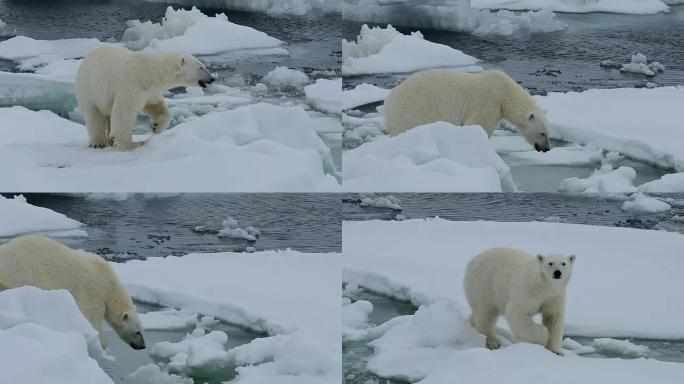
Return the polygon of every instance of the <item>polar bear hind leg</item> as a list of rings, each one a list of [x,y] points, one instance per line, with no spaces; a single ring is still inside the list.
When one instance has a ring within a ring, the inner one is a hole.
[[[110,141],[108,137],[109,125],[109,121],[108,117],[100,113],[98,109],[94,106],[83,107],[82,112],[89,137],[89,146],[92,148],[104,148],[110,146]]]
[[[493,307],[483,311],[482,309],[474,310],[469,319],[471,325],[480,333],[485,335],[486,339],[485,343],[486,347],[493,350],[499,348],[503,345],[496,334],[496,321],[499,315],[497,310]]]

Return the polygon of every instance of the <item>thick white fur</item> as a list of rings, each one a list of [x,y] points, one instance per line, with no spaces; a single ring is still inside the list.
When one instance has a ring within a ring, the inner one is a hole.
[[[106,349],[107,339],[101,327],[102,319],[106,320],[123,340],[135,348],[145,347],[142,330],[135,306],[108,262],[96,255],[77,252],[55,241],[39,236],[23,236],[0,246],[0,290],[15,288],[23,286],[32,286],[46,290],[66,289],[71,293],[84,316],[99,333],[101,345]]]
[[[490,70],[475,74],[462,73],[451,70],[434,69],[419,72],[410,76],[390,92],[384,103],[384,113],[385,125],[390,135],[395,136],[415,127],[438,121],[445,121],[457,126],[472,125],[479,125],[491,136],[503,119],[516,126],[531,145],[537,144],[539,150],[549,150],[548,133],[548,124],[544,113],[525,89],[502,71]]]
[[[78,72],[75,86],[76,97],[87,126],[91,147],[100,148],[112,145],[119,149],[130,150],[140,144],[133,143],[132,134],[138,114],[143,112],[150,116],[152,132],[159,133],[163,131],[169,126],[170,114],[163,97],[164,91],[181,86],[198,86],[213,81],[213,77],[199,60],[188,54],[135,52],[115,45],[105,45],[94,50],[83,60]]]
[[[466,296],[472,311],[470,322],[473,327],[486,336],[486,346],[492,350],[502,346],[496,335],[496,321],[500,315],[504,315],[514,336],[520,341],[543,345],[554,353],[562,354],[561,347],[564,322],[566,287],[571,276],[575,257],[563,255],[533,255],[511,248],[493,248],[473,258],[467,266],[464,279],[464,285]],[[536,324],[531,317],[538,313],[542,313],[543,325]],[[555,271],[560,271],[561,277],[557,279],[553,275]]]

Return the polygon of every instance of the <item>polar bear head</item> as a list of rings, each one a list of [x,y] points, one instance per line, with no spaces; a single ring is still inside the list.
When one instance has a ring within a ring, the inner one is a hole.
[[[567,283],[572,275],[573,267],[575,259],[575,255],[558,255],[554,254],[548,255],[541,255],[542,254],[536,256],[540,265],[543,276],[552,281]]]
[[[178,74],[178,82],[183,85],[193,87],[199,86],[203,88],[206,88],[208,84],[212,83],[215,79],[207,69],[204,64],[193,56],[188,54],[177,54],[176,59]]]
[[[550,150],[548,123],[544,111],[536,109],[526,113],[525,121],[518,126],[528,143],[534,146],[535,150],[539,152],[546,152]]]
[[[116,315],[109,316],[109,323],[123,341],[130,345],[133,349],[140,350],[146,347],[142,331],[142,327],[135,306],[131,304],[130,308]]]

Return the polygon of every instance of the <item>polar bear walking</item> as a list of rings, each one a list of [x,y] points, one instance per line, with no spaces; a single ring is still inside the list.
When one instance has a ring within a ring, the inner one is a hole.
[[[563,332],[566,288],[572,274],[575,255],[540,255],[534,256],[513,248],[493,248],[473,258],[467,265],[464,280],[465,293],[472,311],[470,322],[473,327],[486,336],[486,346],[491,349],[497,349],[502,345],[496,335],[496,321],[500,315],[504,315],[514,336],[520,341],[539,344],[560,355]],[[538,313],[542,313],[543,325],[536,324],[531,317]]]
[[[90,148],[102,148],[112,145],[118,149],[129,150],[140,144],[133,143],[132,134],[138,114],[143,112],[151,117],[151,128],[154,133],[161,133],[169,126],[170,114],[163,97],[163,92],[179,86],[199,86],[204,87],[215,80],[202,63],[191,55],[178,53],[164,53],[132,52],[125,48],[113,45],[104,45],[92,51],[84,60],[79,67],[75,85],[76,97],[88,131]]]
[[[498,70],[490,70],[475,74],[460,73],[453,70],[435,69],[419,72],[410,76],[390,92],[384,103],[384,121],[391,137],[418,126],[439,121],[449,122],[457,126],[472,125],[479,125],[491,136],[504,120],[516,126],[521,132],[529,144],[533,145],[537,151],[544,152],[550,150],[548,124],[545,114],[526,90],[505,73]]]
[[[98,332],[102,347],[106,349],[107,339],[101,327],[102,319],[106,320],[123,340],[136,350],[145,349],[145,343],[136,308],[126,291],[108,262],[96,255],[77,252],[55,241],[39,236],[23,236],[0,246],[0,290],[9,289],[25,286],[32,286],[45,290],[65,289],[70,292],[84,316]]]

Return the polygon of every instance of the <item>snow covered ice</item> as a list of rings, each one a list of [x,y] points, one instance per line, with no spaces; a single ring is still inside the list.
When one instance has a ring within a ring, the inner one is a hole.
[[[305,73],[283,66],[278,66],[263,77],[263,80],[270,85],[278,87],[282,87],[289,86],[297,88],[302,88],[311,81]]]
[[[398,317],[373,329],[362,323],[347,334],[365,336],[375,351],[367,364],[369,370],[382,377],[425,383],[442,383],[455,377],[474,382],[487,382],[504,374],[513,382],[533,382],[539,379],[567,383],[596,380],[597,374],[612,381],[631,383],[643,382],[674,383],[684,370],[680,364],[645,359],[633,360],[582,358],[568,348],[561,359],[540,346],[515,342],[496,351],[485,350],[483,337],[469,326],[465,318],[469,313],[462,286],[462,277],[467,262],[475,255],[491,247],[506,245],[532,252],[556,252],[577,254],[577,263],[568,290],[566,317],[566,334],[599,337],[591,344],[595,350],[628,357],[645,356],[646,348],[621,340],[601,339],[632,337],[663,339],[677,339],[683,336],[681,328],[684,312],[676,297],[683,287],[672,267],[681,263],[677,254],[684,244],[684,236],[677,233],[584,225],[537,222],[458,222],[439,219],[416,219],[399,222],[378,221],[344,222],[345,254],[343,261],[343,281],[420,306],[414,315]],[[499,333],[511,340],[505,321],[501,320]],[[656,280],[644,276],[659,276]]]
[[[252,226],[242,228],[238,226],[238,220],[229,217],[222,222],[223,227],[218,233],[218,237],[225,237],[238,239],[242,239],[250,241],[256,241],[260,235],[260,231]]]
[[[317,79],[315,83],[304,87],[306,98],[310,105],[317,109],[327,113],[339,114],[341,113],[342,83],[342,78],[335,79]]]
[[[367,143],[343,153],[343,187],[346,192],[467,192],[498,192],[515,190],[508,167],[494,151],[484,130],[478,126],[456,127],[448,123],[438,122],[415,128],[392,138],[386,137]]]
[[[391,90],[381,88],[371,84],[364,83],[358,85],[354,88],[349,90],[344,90],[342,93],[342,110],[348,110],[360,106],[379,101],[384,101],[384,100]]]
[[[549,9],[558,12],[579,13],[602,12],[632,14],[652,14],[669,11],[668,3],[675,4],[679,0],[471,0],[473,7],[488,9],[498,9],[521,10]]]
[[[81,228],[83,224],[64,215],[49,209],[32,205],[28,203],[25,197],[20,194],[11,198],[0,196],[0,224],[0,237],[9,237],[18,235],[31,233],[56,234],[68,234],[77,235],[85,233]]]

